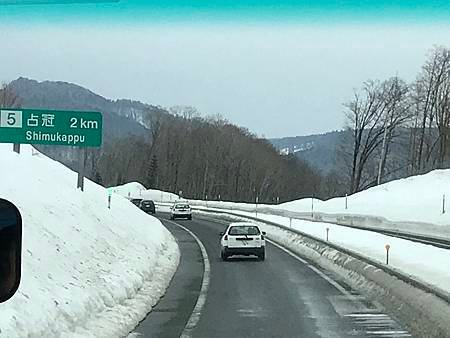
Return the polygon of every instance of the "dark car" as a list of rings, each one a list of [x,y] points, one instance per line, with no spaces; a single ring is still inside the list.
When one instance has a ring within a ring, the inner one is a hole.
[[[155,213],[156,211],[154,202],[150,200],[142,200],[140,203],[139,208],[148,213],[156,214]]]
[[[129,200],[134,204],[139,207],[141,202],[144,200],[142,199],[138,199],[134,198],[134,199]]]

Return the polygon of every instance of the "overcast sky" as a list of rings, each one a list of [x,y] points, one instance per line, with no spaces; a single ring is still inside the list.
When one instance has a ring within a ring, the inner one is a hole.
[[[411,82],[420,70],[429,49],[436,45],[450,46],[450,22],[434,16],[423,19],[420,13],[405,12],[409,20],[403,20],[399,13],[385,17],[378,12],[372,15],[370,20],[336,19],[336,13],[330,15],[314,14],[314,20],[296,19],[295,12],[275,18],[265,14],[257,20],[233,19],[232,15],[215,20],[202,12],[192,15],[195,20],[163,19],[143,15],[148,9],[117,15],[107,14],[114,11],[115,5],[103,5],[94,16],[90,5],[70,5],[69,10],[47,6],[0,6],[0,20],[4,22],[0,27],[0,81],[10,81],[20,76],[41,80],[59,80],[77,83],[108,98],[130,98],[161,106],[186,105],[195,106],[203,115],[220,114],[231,121],[267,137],[295,136],[328,131],[342,128],[344,124],[342,103],[351,97],[353,89],[359,87],[366,79],[382,79],[397,75]]]

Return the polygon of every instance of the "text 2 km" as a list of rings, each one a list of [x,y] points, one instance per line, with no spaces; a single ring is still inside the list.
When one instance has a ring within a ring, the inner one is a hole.
[[[92,120],[86,120],[82,118],[71,117],[70,120],[70,128],[87,129],[97,129],[99,128],[98,121]]]

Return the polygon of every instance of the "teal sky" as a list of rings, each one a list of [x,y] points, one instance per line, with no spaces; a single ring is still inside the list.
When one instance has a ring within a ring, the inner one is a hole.
[[[181,105],[195,106],[204,115],[220,114],[231,121],[261,135],[272,137],[303,135],[339,129],[344,126],[343,103],[352,97],[353,90],[369,79],[385,79],[397,75],[409,83],[416,78],[431,48],[435,45],[450,46],[450,1],[385,1],[327,1],[323,0],[299,1],[276,0],[218,1],[197,0],[187,1],[133,1],[77,3],[6,5],[14,0],[0,1],[0,32],[0,82],[8,82],[21,76],[38,80],[66,81],[78,84],[110,99],[128,98],[166,107]]]
[[[219,0],[211,1],[205,0],[151,1],[129,0],[107,2],[103,1],[19,0],[0,0],[0,19],[4,22],[22,20],[46,23],[50,21],[54,23],[70,21],[74,23],[89,21],[97,23],[117,24],[130,23],[158,23],[191,22],[197,23],[228,22],[234,23],[238,22],[255,23],[265,22],[276,23],[310,23],[375,22],[447,22],[450,18],[450,2],[442,0],[409,0],[388,1],[384,0],[373,1],[363,0],[359,1],[331,0],[300,1],[276,0],[249,0],[243,1]],[[35,4],[22,5],[30,2]],[[47,5],[41,3],[52,3]]]

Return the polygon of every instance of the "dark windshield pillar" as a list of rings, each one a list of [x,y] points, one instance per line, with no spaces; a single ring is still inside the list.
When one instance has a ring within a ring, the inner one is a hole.
[[[22,231],[22,219],[19,210],[11,203],[3,199],[0,199],[0,302],[3,302],[12,297],[19,287],[21,275],[21,253]]]

